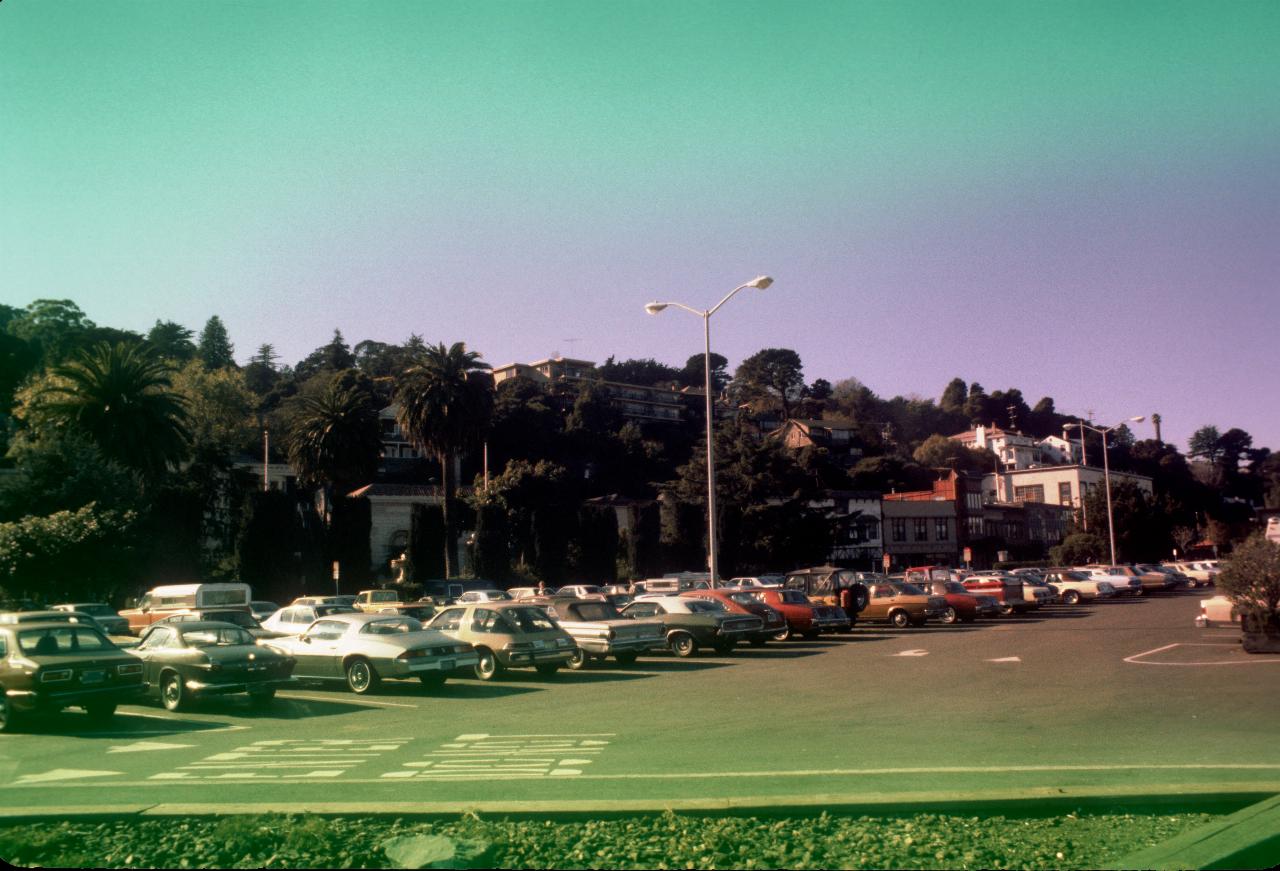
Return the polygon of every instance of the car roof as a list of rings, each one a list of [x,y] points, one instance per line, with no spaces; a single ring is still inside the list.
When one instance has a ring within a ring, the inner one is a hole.
[[[13,611],[0,613],[0,622],[11,623],[26,623],[44,621],[52,623],[66,624],[74,621],[70,619],[76,617],[85,618],[84,622],[89,622],[93,620],[92,616],[83,612],[75,611],[46,609],[37,611]]]
[[[177,629],[181,634],[191,630],[212,629],[224,629],[228,628],[239,629],[245,632],[244,628],[228,622],[222,621],[203,620],[199,621],[190,621],[159,624]]]

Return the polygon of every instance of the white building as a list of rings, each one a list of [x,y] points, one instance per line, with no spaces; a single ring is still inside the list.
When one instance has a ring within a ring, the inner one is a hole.
[[[1079,507],[1083,495],[1104,485],[1104,470],[1093,466],[1068,465],[1064,466],[1043,466],[1025,469],[1007,469],[998,475],[993,472],[984,476],[982,486],[985,503],[998,503],[1038,502]],[[1126,482],[1135,484],[1148,498],[1153,495],[1152,479],[1142,475],[1112,471],[1111,478],[1113,487]]]

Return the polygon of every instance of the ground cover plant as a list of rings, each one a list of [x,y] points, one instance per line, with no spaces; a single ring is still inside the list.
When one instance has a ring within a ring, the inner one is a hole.
[[[687,816],[670,814],[590,821],[514,820],[467,815],[451,821],[413,821],[385,818],[323,818],[315,816],[242,816],[203,819],[134,819],[105,822],[21,823],[0,827],[0,857],[16,866],[130,868],[357,868],[422,867],[723,869],[728,868],[1094,868],[1213,820],[1212,814],[1079,814],[1033,819],[931,815],[885,818],[827,815],[781,818]]]

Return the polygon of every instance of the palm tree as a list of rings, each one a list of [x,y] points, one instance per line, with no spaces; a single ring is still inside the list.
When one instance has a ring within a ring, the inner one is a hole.
[[[296,412],[290,422],[287,443],[288,459],[303,483],[325,487],[326,516],[335,492],[343,495],[355,486],[367,482],[375,474],[382,447],[378,403],[366,380],[348,371],[335,374],[319,393],[299,398],[295,406]]]
[[[443,509],[446,532],[445,559],[446,577],[455,575],[456,530],[453,524],[450,510],[456,488],[452,459],[465,448],[479,440],[489,421],[493,405],[493,390],[485,371],[491,368],[477,353],[467,351],[464,343],[458,342],[447,349],[443,343],[421,349],[416,364],[405,371],[396,388],[397,419],[410,440],[420,451],[439,459],[444,494]]]
[[[172,390],[171,367],[146,345],[101,343],[79,352],[68,362],[51,369],[50,384],[41,391],[35,412],[39,421],[78,430],[88,436],[105,456],[141,473],[146,480],[155,480],[186,457],[190,439],[185,398]]]

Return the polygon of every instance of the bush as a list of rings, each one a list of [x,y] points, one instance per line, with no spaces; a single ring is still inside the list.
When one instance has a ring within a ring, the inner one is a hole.
[[[1268,541],[1259,533],[1252,536],[1235,550],[1229,563],[1216,579],[1216,584],[1237,606],[1245,623],[1271,627],[1266,630],[1269,634],[1280,634],[1280,544]]]

